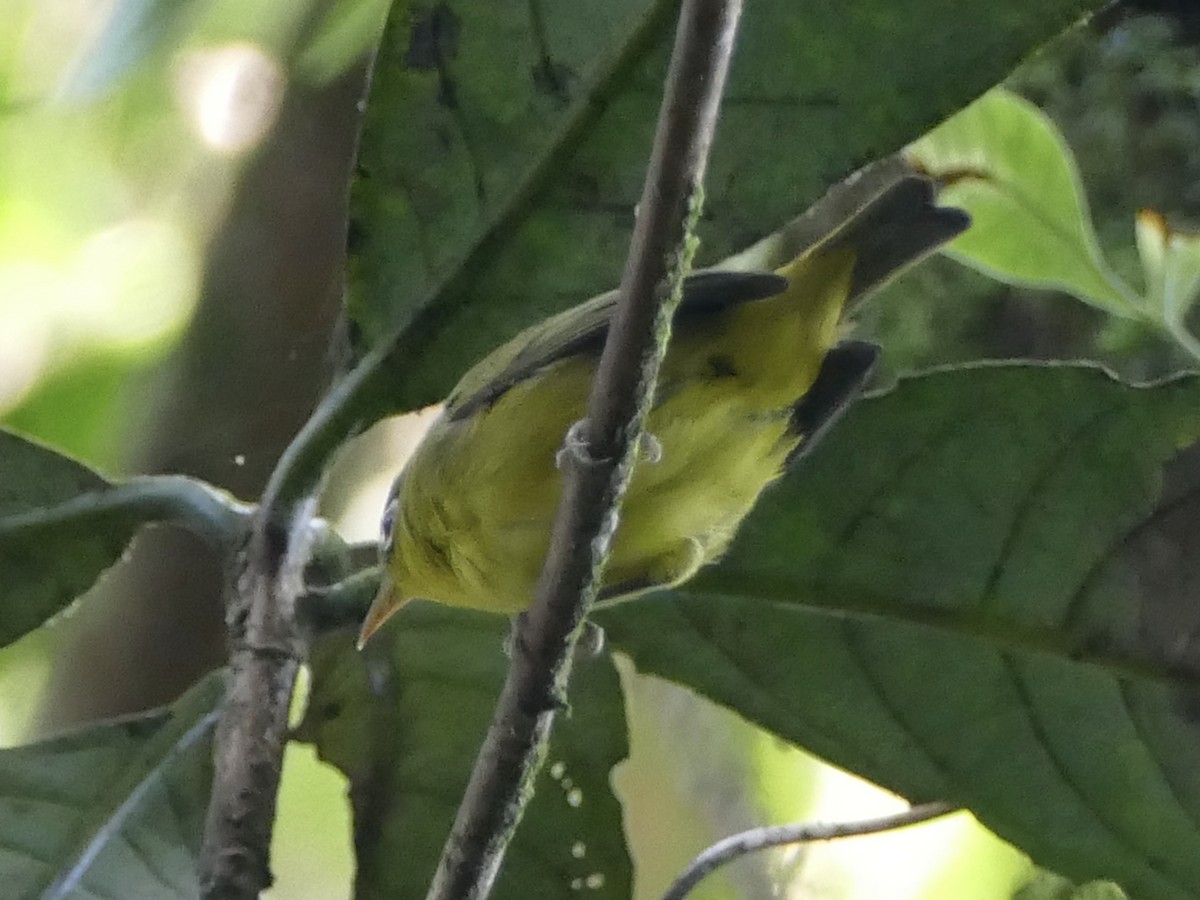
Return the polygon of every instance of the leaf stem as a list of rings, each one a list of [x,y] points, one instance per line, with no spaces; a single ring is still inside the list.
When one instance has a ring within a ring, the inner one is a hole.
[[[570,430],[562,453],[563,487],[549,550],[531,609],[517,621],[512,662],[495,713],[428,895],[429,900],[481,900],[488,897],[540,767],[556,711],[563,706],[571,659],[606,560],[669,335],[671,317],[695,248],[694,227],[699,215],[702,183],[741,8],[741,0],[684,0],[656,135],[614,320],[594,380],[585,419]]]
[[[1180,321],[1167,321],[1166,330],[1176,343],[1198,363],[1200,363],[1200,341],[1188,329],[1185,323]]]
[[[0,519],[0,539],[20,533],[48,529],[126,514],[139,521],[149,522],[169,521],[188,528],[217,547],[228,547],[241,538],[251,517],[252,507],[238,501],[228,494],[200,480],[181,475],[137,477],[123,483],[78,495],[51,507],[34,509]]]
[[[306,593],[297,599],[298,615],[306,626],[315,634],[323,634],[334,630],[360,627],[373,599],[378,592],[381,576],[381,568],[377,565],[364,568],[327,587],[309,587]]]

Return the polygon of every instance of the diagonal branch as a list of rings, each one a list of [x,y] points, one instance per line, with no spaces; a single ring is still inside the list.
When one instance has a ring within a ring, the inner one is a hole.
[[[512,662],[487,735],[429,893],[428,900],[481,900],[488,896],[542,760],[556,710],[562,706],[573,653],[606,560],[669,335],[671,318],[695,248],[694,228],[701,203],[701,187],[741,8],[741,0],[684,0],[654,144],[615,317],[595,377],[585,419],[571,429],[560,457],[564,484],[547,557],[532,609],[518,620]]]
[[[750,853],[782,846],[877,834],[925,822],[958,811],[956,807],[939,801],[911,807],[901,813],[860,821],[828,824],[812,823],[762,827],[735,834],[716,843],[698,855],[672,884],[663,896],[661,900],[682,900],[708,875],[719,868]]]

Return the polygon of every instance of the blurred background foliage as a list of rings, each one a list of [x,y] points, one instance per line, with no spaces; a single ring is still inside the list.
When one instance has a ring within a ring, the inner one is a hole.
[[[162,470],[189,471],[251,498],[330,376],[340,290],[342,207],[365,54],[386,10],[385,0],[190,0],[169,4],[140,0],[0,0],[0,345],[0,419],[112,474]],[[1133,212],[1151,206],[1181,228],[1200,224],[1200,32],[1186,3],[1154,15],[1110,15],[1034,56],[1008,82],[1052,116],[1076,152],[1102,246],[1116,271],[1136,285],[1139,272],[1133,241]],[[182,535],[156,534],[73,615],[0,654],[0,743],[12,746],[29,734],[166,701],[221,657],[219,571]],[[617,777],[627,788],[641,893],[651,897],[697,849],[737,827],[813,816],[849,818],[893,809],[900,802],[828,769],[671,685],[628,674],[634,756]],[[1132,322],[1114,320],[1066,297],[1003,286],[940,257],[900,280],[861,313],[861,331],[882,341],[891,373],[983,357],[1098,358],[1130,378],[1154,377],[1183,365],[1176,351]],[[1028,874],[1022,858],[960,817],[935,826],[928,865],[905,835],[776,855],[766,868],[742,865],[708,884],[697,897],[759,896],[768,883],[789,884],[789,896],[881,897],[879,876],[912,875],[902,889],[889,880],[888,897],[1006,897]],[[303,751],[290,751],[281,811],[278,897],[347,897],[350,867],[349,824],[342,784]],[[414,431],[388,426],[348,449],[328,503],[350,537],[373,535],[380,495]],[[703,759],[683,757],[665,731],[678,716],[712,733]],[[171,554],[189,564],[165,574],[154,561]]]
[[[1175,226],[1189,231],[1200,224],[1200,33],[1196,29],[1196,11],[1185,4],[1159,3],[1166,13],[1137,15],[1117,10],[1086,28],[1073,31],[1030,59],[1009,78],[1006,84],[1041,107],[1062,131],[1076,157],[1102,249],[1114,271],[1132,285],[1140,285],[1141,271],[1134,243],[1134,214],[1143,207],[1158,210]],[[884,339],[886,361],[894,372],[981,358],[1097,359],[1131,379],[1154,378],[1184,366],[1185,356],[1134,321],[1111,318],[1062,294],[1007,287],[940,256],[893,285],[863,313],[865,330]]]
[[[366,54],[387,10],[381,0],[296,0],[292,2],[0,0],[0,321],[0,413],[6,425],[39,437],[114,475],[143,471],[187,471],[249,497],[257,493],[279,451],[306,416],[330,375],[330,337],[340,303],[342,218]],[[0,741],[9,746],[32,734],[165,702],[223,657],[219,566],[203,546],[185,534],[160,530],[142,537],[122,569],[94,590],[80,611],[7,650],[0,660]],[[309,777],[321,771],[309,752],[291,752],[282,808],[279,897],[345,896],[350,877],[349,821],[340,781]]]

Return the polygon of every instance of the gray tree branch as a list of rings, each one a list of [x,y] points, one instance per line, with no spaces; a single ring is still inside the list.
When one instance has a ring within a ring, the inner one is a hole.
[[[296,600],[303,587],[303,573],[314,532],[312,525],[314,481],[282,499],[268,489],[252,523],[249,536],[228,574],[226,613],[230,673],[226,701],[216,733],[215,772],[200,861],[202,894],[205,900],[253,900],[270,884],[269,855],[292,688],[306,649],[296,613]],[[360,66],[340,80],[338,115],[353,120],[338,127],[341,138],[340,172],[323,183],[337,195],[332,206],[339,210],[335,245],[343,247],[351,163],[361,120],[359,111],[366,87],[365,66]],[[290,284],[289,273],[308,271],[302,264],[272,271],[267,277]],[[243,291],[237,296],[244,310],[255,310],[255,293]],[[310,354],[327,361],[328,327],[324,343],[310,348]],[[258,380],[243,377],[241,390],[252,395]],[[342,287],[340,276],[330,288],[337,309]],[[274,469],[273,480],[286,467],[286,452]],[[313,131],[332,127],[329,121],[309,124]],[[279,366],[280,377],[292,377],[289,366]],[[300,142],[315,140],[316,135],[307,135]]]
[[[531,610],[517,620],[512,664],[428,896],[429,900],[480,900],[488,896],[542,760],[556,711],[563,705],[573,651],[592,601],[616,526],[618,509],[630,476],[669,334],[671,317],[694,250],[693,232],[701,203],[701,187],[741,8],[741,0],[684,0],[655,139],[614,320],[594,380],[585,418],[570,431],[561,457],[564,483],[550,547]]]

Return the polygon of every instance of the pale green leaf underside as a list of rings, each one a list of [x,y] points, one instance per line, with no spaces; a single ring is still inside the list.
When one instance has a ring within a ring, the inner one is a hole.
[[[962,261],[1006,282],[1063,290],[1104,309],[1122,315],[1136,314],[1137,296],[1106,266],[1094,233],[1078,171],[1066,142],[1049,118],[1029,102],[1003,89],[995,89],[907,148],[904,155],[947,185],[940,198],[944,203],[962,207],[972,215],[973,227],[950,244],[947,251]]]
[[[1200,379],[1189,377],[1146,388],[1125,386],[1094,367],[1004,365],[945,371],[902,381],[892,393],[858,403],[815,455],[764,496],[726,559],[674,593],[601,612],[614,646],[632,656],[639,668],[688,685],[790,740],[916,800],[943,799],[968,806],[990,827],[1047,866],[1080,880],[1115,879],[1142,900],[1200,897],[1200,603],[1195,592],[1199,571],[1200,453],[1185,449],[1200,439]]]
[[[508,662],[503,650],[509,626],[507,618],[417,602],[407,605],[382,637],[357,654],[349,634],[330,638],[313,654],[313,691],[299,738],[315,743],[324,759],[338,766],[350,779],[357,832],[357,900],[424,896],[491,717]],[[537,780],[536,793],[509,848],[494,897],[498,900],[578,900],[629,900],[632,876],[622,831],[620,808],[609,781],[610,770],[627,755],[624,707],[616,672],[607,657],[577,661],[570,691],[571,713],[558,718],[546,764]]]
[[[0,752],[0,879],[4,896],[20,900],[194,900],[199,894],[197,860],[211,777],[211,732],[223,690],[223,676],[217,672],[198,684],[174,705],[164,710],[93,727],[39,743]]]

